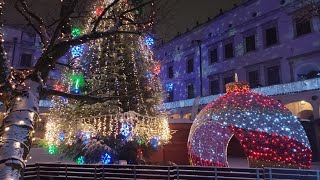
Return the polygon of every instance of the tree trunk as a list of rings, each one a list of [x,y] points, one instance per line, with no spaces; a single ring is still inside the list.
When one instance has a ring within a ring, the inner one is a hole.
[[[7,114],[4,119],[0,131],[0,179],[10,179],[14,180],[23,179],[23,173],[25,166],[25,160],[30,150],[33,131],[33,126],[38,117],[39,107],[39,93],[41,85],[37,82],[28,79],[24,81],[26,86],[18,85],[23,88],[18,91],[16,90],[17,88],[10,94],[9,101],[6,112]]]

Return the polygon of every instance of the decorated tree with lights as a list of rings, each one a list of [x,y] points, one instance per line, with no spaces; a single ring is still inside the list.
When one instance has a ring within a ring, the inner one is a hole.
[[[62,148],[64,153],[68,156],[77,160],[77,163],[97,163],[101,160],[97,154],[107,154],[118,159],[126,159],[135,164],[139,150],[145,155],[157,147],[160,142],[167,141],[169,136],[162,139],[158,138],[157,133],[169,133],[167,124],[161,125],[164,120],[164,116],[156,109],[162,101],[162,90],[158,75],[159,71],[159,66],[157,62],[153,60],[149,47],[144,44],[143,39],[130,36],[122,38],[121,42],[117,41],[113,38],[106,39],[100,44],[96,44],[90,49],[102,49],[98,56],[93,62],[93,72],[88,82],[92,87],[89,94],[98,97],[112,96],[114,99],[99,103],[91,104],[80,103],[80,102],[58,97],[53,97],[54,105],[51,109],[51,114],[48,121],[46,131],[46,138],[49,144],[48,149],[50,154],[55,154],[57,145]],[[166,131],[161,131],[154,134],[146,134],[147,137],[133,135],[133,123],[121,122],[116,122],[110,127],[110,118],[100,120],[102,115],[110,116],[129,111],[135,111],[142,115],[153,117],[161,116],[157,126],[146,126],[152,130],[162,129]],[[69,91],[76,93],[80,93],[79,84],[83,84],[83,77],[75,76],[71,73],[67,73],[64,84]],[[86,119],[93,116],[100,116],[87,126],[83,126],[81,119]],[[152,140],[147,136],[153,136]],[[117,48],[114,48],[116,43]]]
[[[140,36],[129,34],[117,34],[89,44],[88,53],[89,57],[84,55],[85,48],[71,49],[72,60],[77,56],[79,63],[74,63],[72,67],[84,71],[88,71],[84,66],[83,59],[87,60],[90,59],[91,65],[89,69],[90,73],[86,80],[91,88],[87,88],[89,95],[97,97],[110,97],[105,101],[92,104],[83,103],[78,101],[68,101],[67,104],[63,98],[54,97],[55,105],[51,110],[51,114],[46,130],[46,138],[49,144],[49,153],[56,152],[51,150],[58,146],[62,148],[64,153],[68,156],[76,159],[77,163],[96,163],[100,162],[105,163],[99,156],[108,155],[117,159],[125,159],[135,163],[137,158],[142,159],[141,152],[148,154],[150,150],[154,149],[160,144],[167,143],[169,137],[169,129],[164,116],[157,110],[162,101],[162,92],[161,83],[158,75],[160,70],[159,62],[155,61],[152,51],[153,39],[150,35]],[[71,72],[67,71],[66,76],[64,83],[66,89],[74,93],[85,93],[79,89],[79,84],[84,81],[75,69]],[[95,3],[96,12],[92,12],[98,16],[101,12],[100,7],[104,5],[107,1]],[[141,10],[132,13],[130,18],[140,18]],[[143,119],[149,119],[148,123],[142,123],[135,116],[141,117],[143,122]],[[123,3],[121,8],[126,8],[127,3]],[[124,26],[123,29],[128,30],[131,26]],[[109,22],[105,22],[104,26],[109,27]],[[77,27],[73,32],[81,32]],[[63,141],[60,140],[63,134]],[[149,132],[144,130],[149,128]]]
[[[4,119],[1,127],[0,162],[0,176],[4,179],[21,179],[22,173],[25,166],[24,162],[30,150],[34,122],[38,119],[40,95],[56,95],[74,99],[88,103],[104,102],[111,97],[97,97],[93,95],[83,94],[75,94],[48,88],[46,85],[49,73],[55,66],[59,58],[63,56],[73,47],[102,38],[107,38],[117,34],[133,34],[140,35],[144,33],[145,27],[149,26],[150,18],[154,16],[154,11],[145,11],[144,16],[138,19],[132,19],[130,14],[138,10],[145,9],[152,9],[155,0],[144,1],[133,3],[131,1],[113,0],[108,1],[104,6],[100,7],[101,13],[93,17],[86,12],[96,10],[87,9],[82,6],[85,1],[77,0],[63,0],[59,1],[59,16],[52,22],[45,20],[30,8],[26,0],[15,0],[15,7],[37,33],[41,40],[42,44],[43,50],[35,65],[29,69],[18,69],[7,67],[7,60],[3,44],[3,38],[1,33],[0,50],[0,65],[1,69],[0,86],[0,99],[4,103],[7,114]],[[71,35],[72,23],[84,21],[90,22],[87,29],[80,35],[76,37]],[[0,0],[0,11],[2,11],[4,1]],[[102,22],[109,22],[109,27],[102,26]],[[126,8],[118,8],[123,3],[127,3]],[[2,17],[0,14],[0,21],[2,26]],[[124,26],[129,28],[123,29]]]

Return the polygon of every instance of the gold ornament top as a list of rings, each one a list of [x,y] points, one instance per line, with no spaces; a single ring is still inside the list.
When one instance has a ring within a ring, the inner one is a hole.
[[[226,93],[241,92],[250,92],[250,88],[248,83],[246,82],[233,82],[226,84]]]

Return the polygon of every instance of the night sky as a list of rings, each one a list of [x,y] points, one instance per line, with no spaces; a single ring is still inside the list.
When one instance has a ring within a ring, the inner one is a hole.
[[[160,27],[157,27],[158,33],[161,38],[168,39],[172,38],[178,32],[182,33],[186,31],[186,28],[192,29],[196,24],[197,20],[200,23],[206,22],[209,17],[213,18],[214,16],[218,14],[220,9],[225,10],[232,8],[235,3],[239,4],[245,0],[178,0],[177,2],[171,1],[171,5],[169,7],[169,12],[170,10],[169,16],[165,18],[167,22],[161,22]]]
[[[186,31],[186,28],[192,29],[195,25],[198,20],[200,24],[207,21],[208,17],[213,17],[218,14],[220,9],[226,10],[232,8],[234,3],[238,4],[245,0],[169,0],[167,5],[163,8],[166,15],[159,24],[156,28],[157,38],[167,40],[171,38],[179,32],[182,33]],[[38,12],[41,16],[50,17],[49,19],[52,20],[52,14],[57,14],[58,9],[52,7],[57,7],[57,4],[59,4],[60,0],[28,0],[30,6]],[[14,0],[5,0],[6,4],[4,10],[4,15],[6,24],[13,24],[18,25],[25,24],[24,20],[14,8]]]

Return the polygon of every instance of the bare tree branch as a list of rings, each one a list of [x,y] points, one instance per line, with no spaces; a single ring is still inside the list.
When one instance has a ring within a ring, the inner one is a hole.
[[[15,5],[15,6],[17,10],[32,26],[36,31],[40,37],[42,42],[45,46],[49,45],[49,39],[50,39],[45,25],[43,19],[38,16],[30,9],[25,1],[26,0],[18,0]]]
[[[294,13],[293,13],[296,19],[301,22],[307,21],[311,19],[311,18],[315,16],[319,16],[320,14],[320,6],[319,2],[317,2],[313,0],[299,0],[295,2],[294,3]]]
[[[29,25],[31,25],[34,30],[39,34],[41,34],[41,33],[37,27],[31,20],[27,14],[23,12],[24,10],[20,8],[18,4],[19,4],[19,1],[17,1],[15,5],[16,10],[28,21]],[[43,36],[40,36],[41,40],[41,41],[45,41],[43,38]]]
[[[112,3],[105,8],[104,9],[95,22],[93,28],[92,27],[92,32],[96,32],[96,30],[99,24],[103,18],[103,17],[110,8],[114,6],[114,5],[120,1],[121,0],[114,0]]]
[[[54,65],[58,59],[67,53],[70,47],[70,45],[66,43],[67,40],[71,38],[72,37],[68,37],[71,33],[70,16],[74,10],[79,1],[80,0],[64,0],[61,5],[60,16],[61,21],[57,27],[48,47],[44,51],[34,67],[35,70],[33,75],[37,75],[39,71],[41,73],[41,77],[45,82],[47,78],[50,70]],[[58,43],[60,47],[57,48],[56,39],[61,34],[67,35],[66,39],[68,39],[63,41],[59,43]]]
[[[75,94],[66,93],[64,92],[51,89],[43,89],[42,93],[43,92],[46,95],[51,95],[60,96],[68,98],[73,99],[84,102],[86,102],[86,104],[92,104],[100,102],[104,102],[110,100],[114,100],[119,98],[118,96],[108,97],[99,97],[87,95]]]
[[[4,86],[5,83],[8,78],[9,74],[8,64],[8,61],[4,47],[4,44],[2,31],[0,33],[0,88]],[[3,23],[3,18],[4,17],[0,16],[0,30],[2,30]],[[4,3],[3,0],[0,1],[1,5],[2,6],[3,6]],[[2,14],[2,7],[0,9],[0,14]],[[0,95],[1,97],[1,93]]]
[[[110,87],[102,87],[100,88],[99,88],[88,93],[87,95],[91,95],[99,91],[104,90]],[[130,90],[132,91],[127,91],[127,93],[130,93],[138,91],[139,90]],[[111,84],[117,84],[114,82],[107,82]],[[120,89],[120,88],[117,90],[126,90],[124,89]]]
[[[154,3],[155,0],[152,0],[148,1],[144,3],[142,3],[132,8],[122,12],[120,15],[120,17],[124,16],[124,15],[139,9],[150,4]]]
[[[58,65],[66,67],[70,69],[73,67],[69,64],[65,64],[58,62],[56,62],[56,65]]]
[[[5,54],[5,51],[3,46],[3,42],[0,42],[0,87],[4,85],[4,84],[8,78],[9,74],[8,72],[9,72],[7,65],[7,58]]]
[[[80,0],[75,0],[71,1],[71,0],[69,1],[65,1],[62,5],[60,17],[60,19],[59,23],[54,32],[52,37],[51,38],[50,46],[48,48],[52,47],[56,41],[58,37],[61,33],[71,33],[69,32],[63,32],[62,29],[66,27],[63,26],[66,26],[70,21],[70,19],[69,19],[71,15],[74,11],[79,1]]]
[[[70,46],[74,46],[82,44],[93,40],[110,36],[116,34],[132,34],[141,35],[141,32],[137,31],[126,31],[116,30],[119,28],[114,29],[114,28],[109,31],[105,32],[95,32],[81,36],[81,37],[68,41],[68,43]]]
[[[70,40],[66,42],[68,45],[73,46],[79,45],[90,41],[93,40],[105,37],[107,37],[114,34],[118,32],[118,28],[119,29],[121,25],[120,21],[119,21],[115,23],[115,25],[108,30],[103,32],[93,32],[86,34],[83,35],[76,38]],[[65,43],[64,41],[63,43]]]
[[[61,42],[55,44],[55,42],[51,41],[50,46],[42,55],[39,59],[34,68],[36,73],[40,72],[42,79],[46,80],[49,70],[53,67],[57,60],[61,57],[68,51],[70,47],[79,45],[94,40],[101,38],[105,38],[118,33],[127,34],[132,34],[141,35],[141,31],[140,33],[139,30],[132,29],[134,30],[124,31],[120,30],[123,25],[122,22],[123,18],[119,17],[121,16],[125,17],[124,15],[154,2],[153,0],[140,4],[128,10],[123,11],[120,15],[115,15],[116,19],[114,25],[107,30],[99,32],[100,31],[91,31],[91,32],[72,39],[68,38]],[[62,33],[66,34],[71,31],[70,26],[68,22],[63,23],[59,22],[62,26],[59,25],[57,26],[63,28]],[[74,5],[69,9],[74,9],[75,4],[72,4],[79,1],[77,0],[63,0],[64,5]],[[110,10],[120,0],[114,0],[109,6],[103,10]],[[99,17],[94,26],[98,26],[99,22],[103,19],[103,12]],[[70,12],[65,9],[63,10],[66,11],[67,17],[71,16]],[[143,24],[138,22],[134,25],[141,25]],[[64,17],[63,12],[60,17]]]
[[[59,19],[55,19],[51,20],[54,22],[52,22],[48,25],[45,27],[48,29],[52,28],[54,26],[61,21],[60,17]],[[84,18],[88,16],[82,15],[71,15],[70,18],[74,20],[75,19],[80,18]]]

